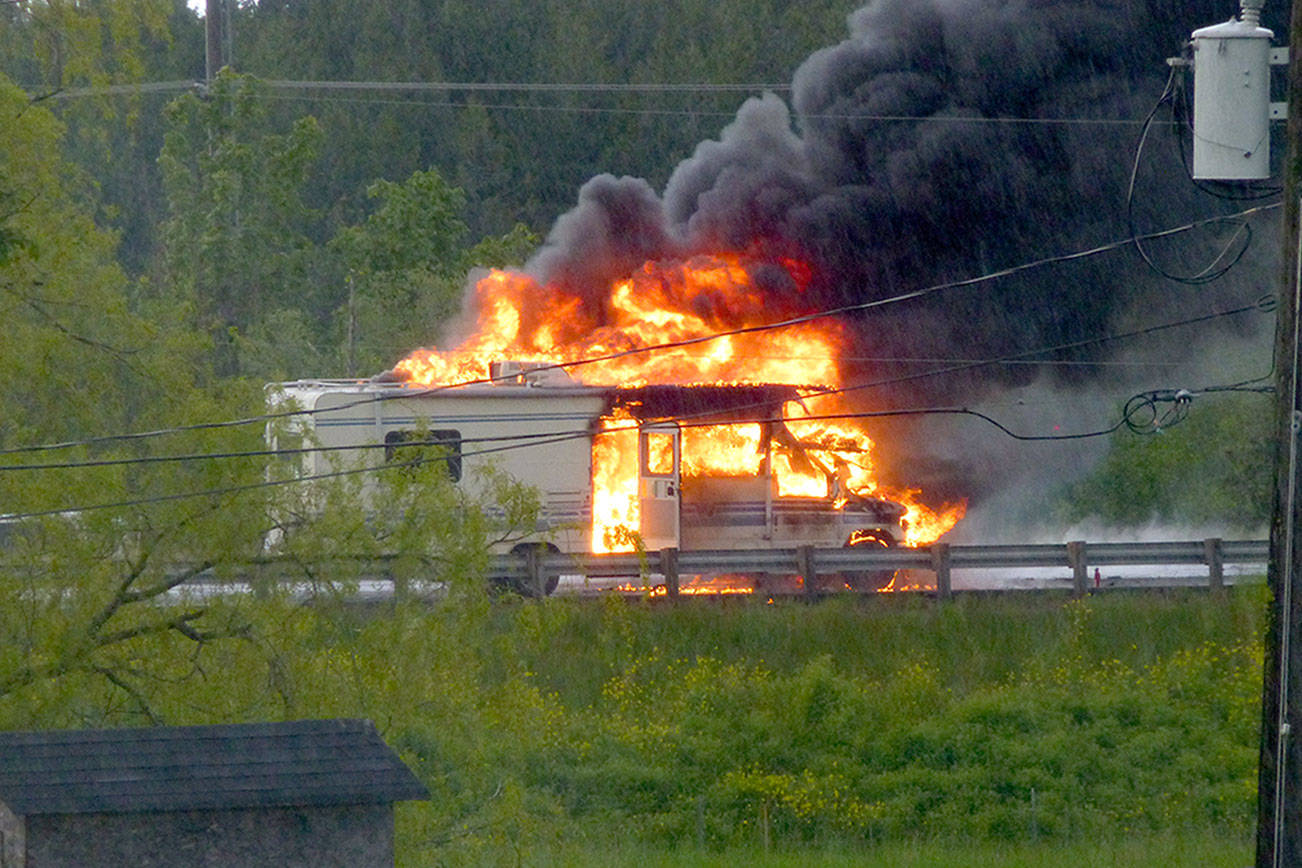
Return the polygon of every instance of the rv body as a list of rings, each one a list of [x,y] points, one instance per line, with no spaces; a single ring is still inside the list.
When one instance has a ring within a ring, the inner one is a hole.
[[[590,552],[594,546],[593,441],[612,425],[635,433],[639,526],[633,529],[645,549],[726,550],[869,544],[888,547],[903,541],[901,505],[885,499],[779,496],[771,459],[775,441],[799,448],[782,421],[782,406],[798,394],[788,386],[677,386],[603,387],[578,385],[558,370],[520,371],[520,375],[472,385],[428,388],[369,380],[301,380],[267,386],[271,412],[293,408],[303,412],[269,428],[271,449],[305,448],[296,472],[305,477],[330,473],[342,466],[376,465],[402,457],[401,446],[415,438],[442,446],[452,480],[472,486],[476,466],[488,463],[539,492],[543,512],[530,540],[564,552]],[[758,419],[763,431],[756,471],[746,475],[684,475],[683,429],[699,425],[755,423]]]

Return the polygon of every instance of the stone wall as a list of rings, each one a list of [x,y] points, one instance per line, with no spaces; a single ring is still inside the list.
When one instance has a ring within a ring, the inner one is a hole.
[[[25,868],[70,868],[74,866],[132,866],[136,868],[215,868],[221,866],[280,868],[299,865],[314,868],[390,868],[394,865],[392,804],[380,805],[274,808],[118,814],[78,814],[31,816],[26,821],[27,858]]]
[[[25,868],[25,822],[22,818],[17,816],[4,804],[0,802],[0,868]]]

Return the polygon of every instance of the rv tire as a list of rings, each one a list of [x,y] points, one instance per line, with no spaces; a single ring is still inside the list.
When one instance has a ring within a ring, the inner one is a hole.
[[[854,570],[841,572],[840,578],[844,586],[854,592],[875,592],[889,586],[896,577],[897,571],[892,569],[878,569],[876,570]],[[853,543],[846,542],[846,547],[855,548],[867,546],[885,548],[893,548],[896,544],[895,540],[886,534],[865,536]]]
[[[558,573],[546,573],[542,578],[542,587],[538,588],[527,578],[497,576],[490,578],[490,583],[493,588],[500,591],[515,593],[523,597],[536,598],[550,596],[558,586],[560,577]],[[523,543],[515,546],[510,553],[514,555],[527,555],[531,550],[537,551],[539,556],[552,553],[559,553],[559,549],[549,543]]]

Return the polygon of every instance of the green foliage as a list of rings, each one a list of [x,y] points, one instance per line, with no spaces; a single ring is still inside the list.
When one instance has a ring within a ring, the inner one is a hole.
[[[358,224],[342,226],[326,245],[312,239],[325,234],[320,215],[305,203],[324,139],[313,116],[298,118],[288,132],[276,133],[264,99],[266,91],[256,79],[223,71],[205,98],[183,95],[168,108],[169,128],[160,158],[169,207],[158,296],[193,299],[202,326],[214,333],[220,372],[270,379],[343,370],[351,376],[384,369],[413,348],[428,343],[459,306],[467,272],[475,267],[521,261],[538,241],[520,225],[505,236],[467,244],[463,194],[433,170],[414,172],[404,183],[376,180],[366,191],[378,206]]]
[[[203,100],[191,93],[178,98],[167,108],[168,130],[159,160],[170,210],[163,232],[164,250],[163,275],[158,288],[168,295],[194,301],[203,326],[215,334],[219,369],[225,374],[250,373],[267,375],[239,359],[232,337],[243,332],[248,343],[257,326],[291,308],[310,315],[321,308],[323,299],[317,275],[319,254],[309,235],[315,216],[301,198],[323,137],[313,117],[300,117],[286,133],[270,132],[262,88],[255,78],[222,71]],[[310,345],[294,348],[302,354]]]
[[[878,842],[866,847],[833,842],[794,848],[753,846],[714,850],[683,843],[669,848],[628,841],[609,841],[596,846],[573,840],[556,854],[541,857],[530,863],[543,866],[601,866],[615,868],[727,868],[741,864],[758,868],[1043,868],[1050,865],[1061,868],[1150,868],[1159,864],[1168,868],[1242,868],[1252,862],[1252,842],[1245,836],[1231,836],[1198,830],[1150,835],[1133,834],[1120,839],[1098,838],[1079,841],[1045,840],[1037,842],[931,841]]]
[[[426,3],[402,0],[377,4],[360,0],[316,0],[306,3],[240,3],[234,11],[235,68],[266,79],[384,81],[573,82],[788,82],[796,66],[813,51],[845,37],[845,16],[859,4],[832,0],[802,3],[682,0],[650,6],[567,0]],[[502,234],[521,222],[540,233],[573,202],[577,187],[598,171],[640,175],[662,185],[677,162],[699,142],[716,134],[739,102],[736,94],[475,94],[433,98],[369,93],[348,96],[306,93],[293,100],[264,100],[274,130],[285,130],[304,112],[316,117],[327,134],[321,145],[321,170],[304,196],[309,205],[343,224],[355,221],[359,194],[380,177],[394,182],[433,167],[467,195],[465,218],[473,236]],[[19,16],[0,3],[0,68],[16,81],[49,87],[138,80],[185,81],[203,76],[203,24],[182,0],[116,0],[112,3],[22,2]],[[163,217],[160,206],[158,97],[61,100],[79,163],[100,180],[116,226],[126,231],[124,255],[133,276],[157,258]],[[78,67],[56,76],[56,57]]]
[[[643,606],[613,599],[604,603],[491,601],[481,593],[461,593],[433,607],[401,602],[366,612],[320,598],[311,608],[274,596],[240,609],[248,629],[240,641],[205,644],[188,656],[155,643],[150,650],[175,668],[171,677],[142,681],[138,700],[172,723],[343,715],[370,717],[431,789],[434,799],[398,810],[400,863],[481,864],[521,859],[536,864],[583,864],[574,854],[638,848],[657,854],[694,843],[704,850],[831,851],[870,847],[903,854],[915,840],[971,840],[975,852],[1035,853],[1037,845],[1082,852],[1112,842],[1189,834],[1242,842],[1253,819],[1260,659],[1261,593],[1241,590],[1222,603],[1204,596],[1096,598],[1084,603],[1037,600],[959,601],[966,636],[955,635],[945,607],[874,599],[807,605]],[[36,688],[0,708],[38,723],[79,714],[107,721],[132,719],[115,686],[66,679],[64,693]],[[950,664],[1019,622],[1019,641],[1007,659]],[[361,533],[339,524],[324,526],[323,546],[337,534]],[[766,640],[770,652],[758,657],[742,636]]]
[[[401,600],[442,583],[441,597],[469,631],[487,612],[486,560],[491,546],[535,525],[537,495],[492,470],[455,486],[439,460],[346,474],[314,486],[264,486],[261,462],[241,458],[209,477],[217,461],[198,462],[199,471],[172,468],[152,478],[134,465],[113,468],[99,479],[95,495],[71,486],[56,487],[56,470],[37,478],[56,497],[91,497],[117,504],[111,509],[26,518],[6,525],[0,563],[0,722],[29,726],[172,720],[273,718],[314,713],[315,704],[338,698],[315,668],[321,654],[355,664],[363,652],[353,641],[376,643],[365,655],[378,654],[388,629],[383,622],[359,627],[336,602],[354,593],[375,562],[383,562]],[[421,682],[413,673],[399,673],[378,697],[368,688],[345,693],[377,717],[398,692]],[[180,477],[176,494],[130,499],[133,483],[155,493],[169,490],[166,473]],[[296,609],[291,594],[310,592],[321,605],[315,614]],[[404,663],[415,668],[431,664],[423,644]],[[226,450],[238,449],[242,435],[204,434],[225,439]],[[484,663],[460,653],[455,663],[476,671]],[[211,583],[209,592],[181,586],[198,576]],[[416,621],[404,616],[398,630],[415,630]],[[394,669],[367,662],[372,675]]]
[[[837,840],[887,840],[921,836],[986,840],[1092,836],[1218,825],[1237,835],[1253,820],[1257,699],[1261,647],[1251,627],[1254,601],[1240,601],[1243,634],[1227,622],[1214,628],[1215,639],[1181,624],[1201,606],[1115,602],[1069,605],[1054,611],[1022,611],[1023,650],[999,662],[1009,673],[993,679],[971,668],[924,662],[951,659],[956,647],[979,647],[998,632],[1012,605],[965,606],[966,636],[944,629],[936,612],[860,612],[858,632],[877,640],[871,644],[829,625],[823,612],[800,611],[810,622],[788,637],[789,622],[780,608],[716,615],[720,633],[713,641],[671,613],[632,617],[638,639],[675,637],[664,649],[640,647],[606,681],[600,700],[577,707],[568,751],[536,768],[534,782],[558,794],[574,816],[634,829],[648,841],[690,840],[695,834],[727,846],[770,841],[792,846]],[[727,637],[743,619],[768,624],[773,649],[760,662]],[[820,654],[799,640],[827,636],[845,643],[836,654]],[[895,646],[876,633],[892,618],[908,641]],[[586,668],[605,659],[588,633]],[[564,674],[554,673],[559,695],[575,694]],[[1128,640],[1148,634],[1147,647]]]
[[[92,439],[70,447],[8,454],[0,478],[0,509],[6,516],[0,568],[0,724],[12,726],[54,726],[284,714],[295,707],[298,688],[291,662],[307,635],[293,617],[265,620],[286,603],[274,593],[194,595],[176,589],[194,576],[248,581],[267,589],[248,565],[262,558],[271,520],[308,500],[333,509],[302,510],[290,544],[315,555],[288,559],[302,577],[328,592],[347,589],[357,570],[318,571],[317,562],[328,554],[384,554],[398,579],[439,578],[452,584],[456,598],[483,599],[483,563],[490,539],[532,524],[537,499],[509,480],[493,475],[470,493],[452,487],[437,463],[376,473],[374,509],[346,485],[305,494],[303,487],[266,487],[261,426],[190,427],[202,422],[251,416],[262,403],[262,391],[244,381],[214,378],[204,338],[193,330],[200,307],[147,291],[134,299],[113,255],[114,237],[96,227],[80,194],[83,178],[59,158],[61,124],[0,78],[0,194],[4,247],[0,265],[0,313],[6,320],[6,340],[0,343],[0,447],[11,449],[58,441]],[[240,216],[242,179],[228,174],[184,189],[233,207],[224,213]],[[224,663],[238,660],[258,687],[229,694]],[[254,156],[236,136],[223,163],[246,169]],[[93,438],[175,426],[167,436]],[[207,256],[226,242],[193,236]],[[221,683],[210,696],[198,688],[210,677]]]
[[[182,407],[203,414],[222,399],[215,393],[199,395],[193,386],[202,377],[202,340],[175,320],[179,304],[166,305],[166,315],[154,316],[133,307],[129,284],[114,258],[115,237],[97,226],[89,212],[87,178],[59,157],[63,127],[45,107],[30,104],[17,88],[0,77],[0,233],[5,242],[0,264],[0,313],[6,324],[5,340],[0,343],[0,445],[78,438],[153,423]],[[7,478],[0,478],[0,502],[7,500]],[[18,504],[8,499],[8,511]]]
[[[24,83],[40,83],[51,90],[74,86],[101,85],[114,82],[139,80],[147,62],[145,53],[154,46],[150,43],[166,33],[171,0],[117,0],[111,3],[88,3],[75,0],[12,0],[0,19],[0,42],[10,63],[20,60],[26,61],[23,68],[6,71],[25,72]]]
[[[344,327],[345,368],[350,376],[385,369],[406,352],[429,342],[459,309],[466,275],[473,267],[500,266],[523,261],[538,239],[521,224],[504,237],[485,239],[471,248],[464,244],[467,228],[462,216],[466,200],[462,191],[449,185],[436,170],[414,172],[403,184],[381,180],[368,187],[367,195],[381,204],[361,224],[342,228],[329,243],[347,270],[348,299],[337,313]]]
[[[1199,398],[1187,420],[1149,436],[1138,436],[1124,429],[1113,435],[1107,455],[1090,475],[1066,489],[1060,511],[1069,522],[1095,517],[1110,525],[1134,527],[1157,520],[1202,523],[1246,529],[1262,528],[1270,520],[1270,483],[1275,452],[1270,401],[1259,395]]]

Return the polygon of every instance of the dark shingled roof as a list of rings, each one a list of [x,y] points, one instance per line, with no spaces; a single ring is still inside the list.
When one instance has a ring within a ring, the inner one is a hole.
[[[328,719],[270,723],[184,727],[152,727],[127,729],[0,732],[0,800],[18,815],[126,812],[315,805],[377,804],[430,797],[427,790],[381,738],[370,720]]]

